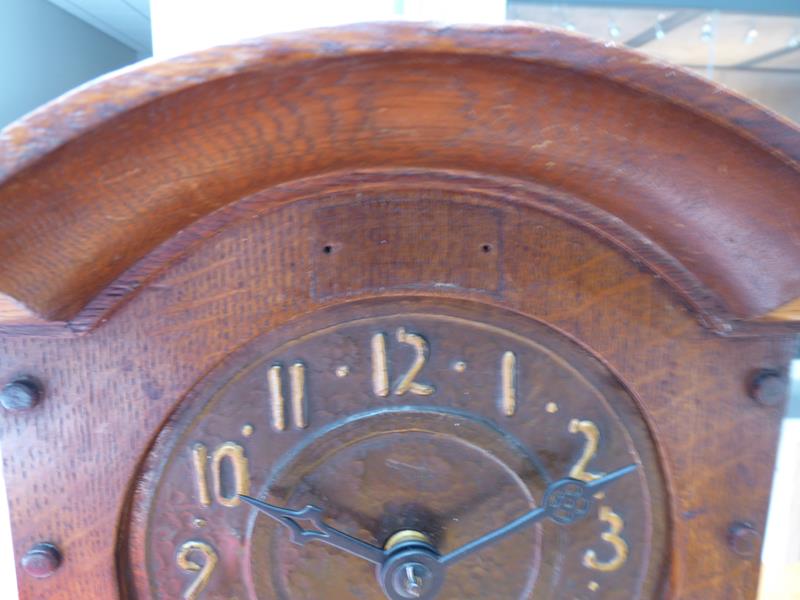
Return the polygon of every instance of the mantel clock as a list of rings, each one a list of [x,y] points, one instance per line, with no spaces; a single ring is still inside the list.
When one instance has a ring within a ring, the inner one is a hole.
[[[526,26],[471,28],[406,25],[356,26],[264,38],[126,70],[79,89],[6,128],[0,137],[0,428],[21,598],[60,600],[320,600],[325,599],[752,600],[756,593],[760,550],[789,364],[800,320],[800,131],[774,115],[677,68],[572,35]]]

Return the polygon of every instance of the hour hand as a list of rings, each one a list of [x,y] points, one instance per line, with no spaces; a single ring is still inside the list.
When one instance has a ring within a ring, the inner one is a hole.
[[[328,525],[323,521],[324,513],[322,509],[312,505],[308,505],[301,510],[293,510],[273,505],[245,495],[239,495],[240,499],[289,528],[292,533],[292,539],[295,544],[304,545],[307,541],[317,540],[342,550],[376,564],[381,564],[386,556],[384,550],[353,537]],[[313,525],[314,529],[305,529],[299,521],[310,521]]]

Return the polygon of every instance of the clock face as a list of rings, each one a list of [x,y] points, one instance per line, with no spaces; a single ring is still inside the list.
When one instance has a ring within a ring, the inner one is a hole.
[[[147,461],[132,507],[125,558],[137,597],[159,599],[379,599],[386,598],[611,599],[656,598],[661,588],[667,550],[666,496],[655,449],[635,399],[609,369],[578,344],[541,323],[484,306],[417,299],[354,304],[315,313],[252,341],[199,382],[161,433]],[[464,548],[529,514],[529,522],[466,553]],[[632,465],[625,475],[607,483],[607,474]],[[309,505],[316,508],[290,519],[281,509],[300,511]],[[244,496],[266,502],[260,509]]]

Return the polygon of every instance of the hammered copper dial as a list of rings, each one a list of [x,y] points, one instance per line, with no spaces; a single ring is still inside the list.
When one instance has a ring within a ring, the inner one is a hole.
[[[136,591],[139,598],[240,599],[384,598],[371,565],[326,544],[294,545],[286,529],[242,503],[237,494],[249,494],[292,509],[312,504],[325,508],[326,523],[379,547],[400,530],[422,531],[440,552],[450,551],[512,520],[540,502],[548,482],[567,476],[587,481],[633,462],[637,471],[599,494],[592,516],[567,528],[539,523],[467,558],[449,570],[440,598],[597,598],[626,600],[657,597],[664,568],[666,536],[664,488],[653,443],[634,399],[608,369],[566,336],[532,320],[478,305],[415,300],[350,304],[311,315],[250,342],[196,385],[162,433],[147,462],[144,482],[134,499],[129,565],[149,586]]]

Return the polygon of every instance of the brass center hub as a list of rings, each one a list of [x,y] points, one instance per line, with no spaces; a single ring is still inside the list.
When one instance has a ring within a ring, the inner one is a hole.
[[[414,543],[427,545],[432,547],[433,545],[429,537],[423,533],[415,530],[400,530],[391,536],[384,545],[385,550],[390,551],[404,545]]]

